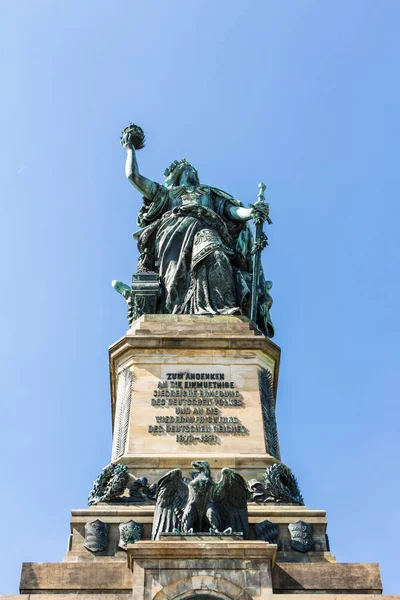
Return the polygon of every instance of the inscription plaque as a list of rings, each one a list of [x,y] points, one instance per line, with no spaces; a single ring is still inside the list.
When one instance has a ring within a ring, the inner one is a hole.
[[[181,452],[185,454],[200,450],[202,454],[226,453],[259,454],[266,450],[259,389],[257,364],[215,364],[211,361],[197,364],[178,362],[175,356],[164,363],[137,362],[132,368],[133,380],[127,454],[142,455]]]
[[[223,372],[192,372],[188,370],[179,372],[167,372],[165,379],[160,380],[157,386],[153,391],[152,406],[158,409],[174,410],[174,414],[155,414],[155,423],[148,424],[148,432],[154,435],[174,435],[176,442],[186,444],[196,443],[217,444],[221,435],[245,435],[249,433],[237,414],[222,415],[221,408],[243,408],[241,393],[236,388],[234,381],[228,380]]]

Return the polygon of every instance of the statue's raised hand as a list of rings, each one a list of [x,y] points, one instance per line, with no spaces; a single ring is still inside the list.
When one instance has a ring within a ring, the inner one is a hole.
[[[145,135],[141,127],[131,122],[127,127],[122,130],[120,140],[122,145],[125,149],[132,148],[139,150],[143,148],[145,144]]]

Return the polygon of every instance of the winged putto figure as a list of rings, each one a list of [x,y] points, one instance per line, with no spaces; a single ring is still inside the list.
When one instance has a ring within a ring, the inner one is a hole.
[[[201,532],[222,533],[242,532],[244,539],[248,539],[249,532],[246,483],[242,476],[231,468],[224,468],[221,472],[221,478],[216,484],[212,479],[209,463],[205,461],[196,461],[191,464],[198,471],[190,475],[194,478],[190,481],[183,477],[181,469],[174,469],[161,478],[158,483],[152,534],[152,540],[159,539],[160,534],[175,531],[184,533]]]

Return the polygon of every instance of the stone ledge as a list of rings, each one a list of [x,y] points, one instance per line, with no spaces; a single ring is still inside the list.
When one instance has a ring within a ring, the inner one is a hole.
[[[221,469],[227,466],[238,469],[265,469],[266,467],[279,462],[279,461],[267,453],[259,454],[237,454],[235,455],[230,452],[225,453],[221,451],[213,454],[201,454],[201,451],[195,449],[190,453],[179,452],[177,460],[177,453],[165,453],[161,456],[149,454],[126,454],[122,457],[114,462],[126,464],[130,470],[141,469],[165,469],[165,472],[172,469],[176,468],[178,460],[179,466],[182,470],[192,470],[192,460],[206,460],[210,465],[211,469]]]
[[[261,333],[247,317],[236,315],[196,315],[184,314],[180,315],[176,314],[144,314],[132,323],[130,328],[125,335],[129,336],[146,335],[150,334],[155,335],[162,335],[168,332],[181,335],[185,332],[192,333],[193,329],[200,329],[203,335],[212,335],[213,331],[217,330],[228,333],[236,331],[242,335],[253,336],[261,336]]]
[[[21,576],[20,591],[26,594],[30,593],[47,592],[60,593],[64,591],[73,592],[112,592],[116,593],[132,591],[132,573],[127,567],[126,563],[110,562],[100,562],[58,563],[23,563]]]
[[[114,358],[124,350],[132,348],[175,348],[194,349],[198,348],[215,349],[241,349],[264,350],[268,349],[270,354],[278,360],[280,355],[280,349],[267,338],[261,337],[249,337],[238,335],[232,335],[220,336],[215,333],[209,337],[202,337],[193,333],[185,336],[177,336],[176,334],[168,336],[165,335],[157,337],[149,335],[143,336],[124,337],[113,344],[110,348],[110,353]]]
[[[31,594],[0,594],[0,600],[132,600],[132,591],[129,593],[122,593],[110,594],[97,592],[93,594],[81,593],[67,593],[47,594],[35,593],[33,599]],[[400,595],[362,594],[357,593],[347,594],[337,594],[333,593],[329,595],[329,600],[400,600]],[[302,593],[301,600],[327,600],[326,594],[309,593]],[[293,594],[279,594],[279,600],[293,600]],[[273,594],[268,594],[263,596],[263,600],[273,600]]]
[[[262,519],[267,517],[276,518],[280,522],[292,522],[294,518],[301,517],[309,519],[315,519],[315,522],[326,524],[326,510],[314,509],[310,509],[304,506],[284,505],[279,506],[263,505],[248,505],[248,513],[250,517]],[[142,505],[138,503],[129,505],[107,504],[100,504],[86,508],[72,510],[71,514],[73,522],[85,522],[89,518],[98,518],[99,516],[118,517],[126,518],[130,516],[139,516],[152,517],[154,513],[155,505]],[[84,519],[76,519],[81,516]]]
[[[150,559],[175,560],[183,559],[188,560],[200,558],[211,559],[225,559],[229,556],[229,560],[241,559],[244,560],[255,559],[260,562],[271,560],[273,566],[276,561],[277,547],[276,545],[258,541],[201,541],[194,542],[187,540],[179,545],[170,541],[141,541],[127,546],[128,562],[131,567],[136,560]]]
[[[100,597],[103,600],[132,600],[132,592],[128,593],[122,593],[112,594],[104,593],[104,594],[97,592],[95,594],[77,593],[71,592],[73,593],[41,594],[34,594],[34,600],[99,600]],[[6,595],[0,594],[0,600],[31,600],[32,594]]]
[[[103,600],[119,600],[119,595],[131,592],[133,583],[132,573],[124,563],[98,561],[93,563],[23,563],[20,588],[22,594],[35,594],[35,600],[39,600],[38,594],[46,592],[56,594],[59,600],[63,592],[79,593],[80,600],[84,600],[82,594],[101,593]],[[372,594],[381,594],[382,586],[378,565],[374,563],[370,564],[346,563],[278,563],[272,571],[273,591],[281,596],[286,594],[314,592],[311,597],[319,600],[318,594],[341,594],[340,600],[344,600],[342,594],[352,593],[352,600],[356,600],[356,594],[367,594],[369,600]],[[195,544],[187,542],[179,548],[167,542],[139,542],[127,547],[131,565],[135,560],[176,562],[175,567],[187,565],[189,556],[202,563],[206,561],[211,564],[219,557],[228,562],[231,568],[237,568],[237,562],[252,560],[259,562],[273,561],[277,546],[258,542],[209,543]],[[9,600],[28,600],[22,596],[5,596]],[[390,600],[400,596],[379,596]],[[198,556],[197,560],[193,553],[193,545],[198,547],[194,551]],[[111,596],[118,593],[118,598]]]
[[[279,562],[273,571],[273,587],[274,593],[289,592],[293,593],[311,590],[328,593],[334,592],[341,593],[348,591],[357,591],[369,594],[382,592],[382,583],[378,564],[374,563],[285,563]]]
[[[125,335],[110,346],[110,356],[114,358],[125,348],[140,348],[144,347],[161,348],[230,348],[234,349],[245,348],[267,349],[279,364],[280,348],[268,338],[260,334],[246,317],[235,316],[203,315],[144,315],[133,323],[130,329]]]
[[[329,600],[400,600],[400,595],[384,595],[372,593],[348,593],[329,593]],[[300,592],[301,594],[301,600],[328,600],[326,594],[310,593],[312,594]],[[293,594],[278,593],[277,598],[280,600],[293,600]],[[270,600],[272,600],[274,596],[270,596]]]

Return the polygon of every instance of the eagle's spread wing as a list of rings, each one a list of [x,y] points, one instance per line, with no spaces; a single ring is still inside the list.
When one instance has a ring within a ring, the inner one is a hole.
[[[159,533],[172,532],[174,528],[179,529],[183,511],[187,503],[188,497],[188,486],[182,478],[182,473],[180,469],[174,469],[162,477],[158,483],[156,497],[156,502],[152,532],[152,540],[159,539]]]
[[[247,488],[246,483],[242,476],[231,468],[224,468],[221,472],[221,480],[214,486],[213,493],[213,501],[218,511],[222,524],[223,530],[231,527],[233,532],[243,532],[244,539],[249,539],[249,533],[248,515],[247,504]]]

